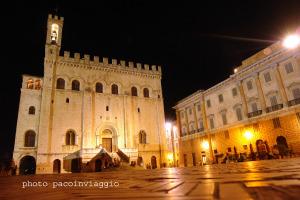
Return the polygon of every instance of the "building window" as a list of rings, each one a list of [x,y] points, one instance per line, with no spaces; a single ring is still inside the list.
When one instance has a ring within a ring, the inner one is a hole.
[[[67,130],[66,137],[66,142],[65,140],[66,144],[67,145],[75,145],[75,137],[76,135],[74,131],[70,130],[68,132]]]
[[[201,104],[197,105],[197,110],[200,111],[201,111],[201,105],[199,105]]]
[[[61,78],[58,78],[56,84],[56,88],[59,89],[65,89],[65,80]]]
[[[297,89],[293,89],[292,91],[294,99],[299,99],[300,97],[300,88],[295,88]]]
[[[66,103],[69,103],[69,98],[66,98]]]
[[[189,115],[193,114],[192,113],[192,109],[190,107],[189,109]]]
[[[136,87],[132,87],[131,90],[131,95],[134,96],[138,96],[137,92],[137,88]]]
[[[199,128],[201,131],[204,127],[203,124],[203,121],[201,120],[199,120]]]
[[[118,86],[115,84],[114,83],[111,87],[111,93],[113,94],[118,95]]]
[[[27,82],[27,89],[33,89],[34,87],[34,83],[32,79],[29,79]]]
[[[223,113],[221,114],[222,116],[223,125],[226,125],[227,124],[227,120],[226,113]]]
[[[250,80],[248,81],[247,82],[247,89],[249,90],[253,89],[252,81]]]
[[[140,108],[137,109],[138,111],[139,114],[141,111],[141,109]]]
[[[230,146],[229,148],[228,146],[227,152],[231,152],[232,151]]]
[[[242,112],[241,108],[236,108],[236,112],[237,120],[239,121],[243,120],[242,113]]]
[[[35,145],[35,141],[36,133],[34,131],[30,130],[26,132],[25,135],[24,147],[34,147]]]
[[[210,108],[211,107],[211,103],[210,100],[207,100],[206,103],[207,103],[207,107]]]
[[[271,121],[273,121],[273,124],[274,128],[280,128],[281,127],[280,120],[278,117],[276,118],[275,118]]]
[[[76,91],[80,91],[80,82],[77,80],[73,80],[72,83],[72,90]]]
[[[41,81],[39,80],[35,80],[35,89],[37,90],[41,89]]]
[[[223,100],[223,95],[221,94],[218,95],[219,103],[222,103],[224,99]]]
[[[184,118],[184,112],[182,110],[181,114],[181,118]]]
[[[34,106],[30,106],[29,109],[28,114],[31,115],[35,115],[35,107]]]
[[[95,89],[96,93],[103,93],[103,87],[102,83],[98,83],[100,82],[96,83]]]
[[[142,144],[146,144],[146,135],[145,131],[140,131],[139,134],[139,143]]]
[[[210,126],[212,130],[214,127],[214,122],[213,118],[209,118],[211,119],[209,120],[210,122]]]
[[[286,63],[285,65],[285,69],[287,74],[292,73],[294,71],[293,68],[292,63],[288,62],[290,63]]]
[[[269,72],[265,73],[264,72],[264,76],[265,82],[270,82],[271,81],[271,77]]]
[[[251,104],[252,112],[256,112],[258,110],[257,103],[253,103]]]
[[[296,115],[299,125],[300,123],[300,113],[298,113],[300,112],[296,113]]]
[[[272,96],[270,99],[271,106],[274,106],[278,104],[277,101],[277,100],[276,96]]]
[[[196,166],[196,154],[194,153],[192,153],[192,158],[193,166]]]
[[[237,88],[233,88],[232,91],[232,95],[233,97],[237,96]]]
[[[225,140],[226,139],[230,139],[229,132],[227,129],[226,131],[224,131]]]
[[[144,97],[149,98],[149,89],[148,88],[144,88],[143,91],[143,93]]]
[[[109,106],[106,106],[106,111],[109,111]]]

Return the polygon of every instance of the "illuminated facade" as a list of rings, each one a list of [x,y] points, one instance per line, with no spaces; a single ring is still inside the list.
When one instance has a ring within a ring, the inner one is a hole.
[[[206,90],[200,90],[178,102],[174,108],[176,109],[177,124],[180,131],[180,166],[187,166],[199,165],[205,156],[211,163],[216,155],[238,153],[250,153],[250,146],[252,146],[253,151],[257,151],[257,146],[261,142],[267,145],[271,152],[275,145],[284,145],[287,149],[291,149],[296,153],[300,153],[300,48],[290,49],[284,48],[280,41],[263,50],[243,61],[241,66],[237,67],[229,78]]]
[[[103,157],[110,161],[115,159],[130,163],[134,162],[145,168],[149,165],[153,168],[160,167],[160,163],[167,163],[167,158],[164,145],[165,141],[164,112],[161,82],[161,67],[159,66],[128,62],[105,58],[101,61],[97,55],[92,58],[88,55],[81,56],[78,52],[72,56],[65,50],[62,56],[60,53],[64,18],[50,15],[49,14],[45,49],[44,68],[44,77],[35,77],[28,75],[23,75],[15,143],[13,158],[22,173],[45,173],[79,171],[100,171],[105,165]],[[104,154],[109,156],[105,158]]]

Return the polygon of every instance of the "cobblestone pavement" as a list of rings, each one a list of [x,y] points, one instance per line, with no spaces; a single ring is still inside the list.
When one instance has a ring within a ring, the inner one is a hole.
[[[170,168],[151,170],[128,170],[108,172],[42,175],[0,177],[0,199],[80,199],[186,199],[237,199],[241,200],[246,199],[300,199],[300,158],[287,159],[226,164],[212,165],[200,167],[182,168]],[[38,186],[24,187],[39,181],[47,187]]]

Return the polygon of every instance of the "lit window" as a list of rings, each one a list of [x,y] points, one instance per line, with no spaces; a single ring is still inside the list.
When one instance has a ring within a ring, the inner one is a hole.
[[[58,34],[59,26],[56,24],[52,24],[51,29],[51,42],[53,43],[57,43],[58,38]]]
[[[27,89],[33,89],[34,85],[34,83],[32,79],[29,79],[27,82]]]

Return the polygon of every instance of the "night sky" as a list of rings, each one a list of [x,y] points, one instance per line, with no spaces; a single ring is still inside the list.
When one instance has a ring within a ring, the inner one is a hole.
[[[198,3],[183,1],[179,2],[147,1],[138,0],[134,1],[47,1],[10,1],[9,5],[1,5],[1,78],[2,82],[0,86],[1,90],[0,98],[1,108],[0,157],[10,156],[13,149],[16,125],[22,74],[27,74],[43,76],[43,60],[47,18],[49,13],[60,15],[65,18],[63,31],[62,50],[77,52],[144,63],[161,65],[163,73],[162,81],[166,118],[171,119],[176,118],[172,109],[177,101],[200,89],[206,89],[229,77],[235,67],[244,59],[274,42],[283,38],[287,33],[295,30],[300,24],[300,1],[275,0],[269,1],[193,1]]]

